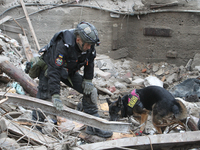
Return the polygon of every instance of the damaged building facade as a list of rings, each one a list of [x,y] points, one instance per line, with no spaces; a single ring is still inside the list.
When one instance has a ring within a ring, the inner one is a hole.
[[[88,0],[0,0],[0,54],[0,68],[1,72],[0,77],[1,84],[0,85],[0,113],[2,117],[0,121],[1,128],[0,137],[0,148],[9,146],[13,149],[72,149],[76,150],[83,149],[160,149],[187,149],[194,148],[195,150],[200,147],[199,141],[200,141],[197,125],[199,121],[200,105],[200,71],[200,57],[199,28],[200,4],[199,0],[104,0],[98,1]],[[75,28],[80,21],[86,21],[92,23],[98,30],[101,45],[96,47],[97,55],[95,61],[94,77],[93,82],[98,91],[98,103],[100,118],[95,117],[76,110],[77,105],[83,95],[61,83],[61,97],[64,103],[67,107],[61,112],[56,110],[53,106],[51,102],[44,101],[34,98],[37,92],[38,78],[32,80],[24,71],[26,61],[31,59],[38,50],[47,44],[55,33],[61,30]],[[155,84],[167,89],[185,105],[188,111],[189,119],[194,120],[193,124],[182,126],[172,125],[167,128],[164,134],[157,134],[152,125],[150,114],[145,129],[146,133],[141,136],[137,137],[135,133],[139,130],[140,124],[132,118],[125,118],[120,122],[113,122],[109,121],[108,105],[105,102],[107,97],[113,100],[136,88],[141,88]],[[114,132],[112,137],[107,139],[89,135],[84,132],[86,125],[92,126]],[[34,122],[31,118],[31,113],[35,108],[48,114],[59,116],[57,125],[53,124],[51,116],[46,116],[45,122]],[[17,86],[22,87],[26,90],[19,93]],[[37,124],[43,128],[41,133],[36,128]],[[28,55],[29,49],[34,55]],[[12,94],[10,90],[15,90],[16,94]],[[3,60],[4,56],[11,58]]]
[[[200,4],[198,0],[180,0],[176,1],[170,0],[165,1],[159,0],[133,0],[106,0],[100,1],[82,0],[78,1],[64,0],[26,0],[24,2],[37,39],[39,44],[40,48],[47,44],[54,34],[58,31],[73,28],[81,21],[88,21],[95,25],[99,32],[99,36],[101,44],[97,49],[98,54],[105,54],[115,59],[129,57],[135,60],[145,62],[159,62],[163,61],[179,65],[184,65],[199,52],[200,44],[199,40]],[[37,50],[39,48],[35,42],[34,37],[27,22],[24,12],[20,4],[20,0],[0,0],[1,5],[0,6],[1,9],[0,20],[7,16],[12,16],[11,19],[0,25],[2,32],[7,34],[13,38],[20,40],[18,34],[23,33],[21,28],[23,28],[33,49]],[[18,26],[13,19],[15,19],[19,24]]]

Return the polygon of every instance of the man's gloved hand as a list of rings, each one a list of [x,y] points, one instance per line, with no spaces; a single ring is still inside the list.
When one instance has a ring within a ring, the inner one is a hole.
[[[24,70],[26,74],[28,74],[30,69],[32,68],[33,64],[33,62],[26,62],[26,66],[25,70]]]
[[[84,94],[89,95],[92,91],[94,87],[93,83],[92,85],[92,80],[90,80],[84,79],[82,84],[83,92]]]
[[[59,94],[54,94],[52,97],[52,101],[55,108],[56,106],[56,109],[60,111],[63,110],[63,104],[61,100],[60,101],[60,97]]]

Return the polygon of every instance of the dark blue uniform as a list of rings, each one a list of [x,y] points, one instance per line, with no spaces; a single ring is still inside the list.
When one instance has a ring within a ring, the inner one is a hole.
[[[48,85],[50,92],[51,95],[56,94],[60,94],[60,81],[62,81],[66,84],[71,87],[76,89],[78,92],[82,93],[82,88],[78,87],[80,86],[75,84],[78,84],[74,82],[73,87],[69,83],[67,79],[68,75],[69,76],[73,84],[73,78],[79,69],[83,66],[84,66],[84,73],[83,78],[92,80],[93,79],[94,71],[94,59],[96,56],[96,51],[94,47],[95,46],[91,46],[91,49],[85,52],[80,51],[77,44],[76,43],[76,38],[74,34],[73,35],[73,30],[65,30],[55,34],[46,48],[46,50],[43,56],[44,61],[45,61],[48,66],[47,74],[48,76]],[[78,80],[80,82],[79,84],[81,85],[82,81]],[[66,71],[67,68],[67,73]]]

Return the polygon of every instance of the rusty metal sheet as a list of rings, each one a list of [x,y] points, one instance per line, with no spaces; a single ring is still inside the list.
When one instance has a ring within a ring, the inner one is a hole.
[[[155,150],[165,149],[169,149],[178,148],[178,149],[182,148],[186,149],[195,148],[199,148],[200,146],[200,131],[187,131],[189,132],[181,133],[174,133],[166,134],[152,135],[136,137],[120,139],[109,141],[100,142],[91,144],[81,145],[80,146],[73,149],[74,150],[83,150],[81,149],[88,150],[104,150],[123,149],[136,149],[143,150],[152,149],[152,148]]]
[[[60,111],[56,110],[52,103],[53,102],[50,102],[39,99],[24,95],[15,94],[11,93],[7,93],[6,95],[8,98],[8,100],[4,103],[12,104],[25,107],[25,108],[34,109],[40,108],[43,111],[49,114],[55,115],[70,119],[70,120],[74,120],[81,123],[88,125],[105,130],[110,131],[116,132],[127,133],[130,131],[130,125],[131,124],[127,123],[112,121],[108,121],[104,119],[87,114],[70,108],[66,107],[65,106],[63,111]],[[0,96],[2,96],[6,93],[0,92]]]

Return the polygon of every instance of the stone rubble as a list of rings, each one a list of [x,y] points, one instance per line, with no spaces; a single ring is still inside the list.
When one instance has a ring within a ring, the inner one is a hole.
[[[97,55],[95,62],[95,75],[93,81],[93,83],[98,90],[98,97],[99,99],[98,104],[105,103],[105,98],[110,98],[113,100],[128,93],[135,88],[142,88],[146,86],[153,85],[157,85],[165,88],[168,90],[172,89],[174,86],[179,84],[187,79],[194,78],[199,78],[199,70],[200,66],[199,62],[200,58],[200,54],[197,53],[193,59],[192,57],[188,64],[184,64],[180,66],[176,66],[175,64],[169,64],[164,62],[156,63],[148,63],[138,62],[129,58],[125,58],[114,60],[105,55]],[[9,57],[11,62],[17,67],[23,70],[25,69],[26,59],[22,48],[17,41],[1,33],[0,34],[0,49],[1,55]],[[69,101],[77,105],[80,100],[81,102],[82,95],[70,88],[65,85],[61,82],[61,96],[64,101]],[[186,105],[188,108],[189,114],[196,118],[196,123],[198,120],[200,111],[199,106],[200,108],[200,103],[191,103],[187,102]],[[52,123],[48,121],[43,129],[46,134],[52,133],[54,127]],[[23,110],[23,115],[19,116],[22,118],[26,118],[31,119],[31,111],[27,110]],[[7,84],[1,82],[0,87],[0,92],[6,92]],[[100,116],[108,119],[108,113],[103,113],[100,107]],[[149,124],[145,132],[153,133],[155,132]],[[12,145],[14,148],[19,147],[18,143]],[[0,142],[8,137],[4,137],[0,138]],[[19,53],[24,57],[19,57]],[[79,73],[83,73],[82,68]],[[13,139],[6,139],[6,142],[10,140]],[[38,79],[33,79],[37,82],[38,82]],[[7,76],[6,73],[2,75]],[[151,121],[150,117],[148,120]]]

